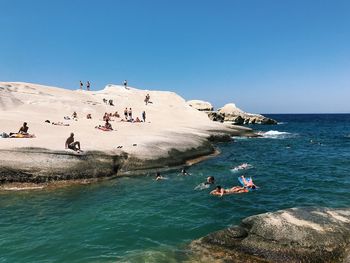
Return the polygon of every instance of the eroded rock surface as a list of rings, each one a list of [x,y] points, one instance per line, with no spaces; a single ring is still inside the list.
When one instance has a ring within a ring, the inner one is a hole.
[[[191,101],[187,101],[187,104],[192,107],[200,111],[213,111],[214,108],[213,107],[211,103],[209,102],[198,100],[189,100]]]
[[[198,259],[204,262],[216,261],[221,262],[345,262],[349,262],[350,256],[350,208],[342,209],[318,208],[293,208],[282,210],[272,213],[267,213],[253,216],[243,219],[241,224],[237,226],[215,232],[198,240],[192,242],[190,246]]]

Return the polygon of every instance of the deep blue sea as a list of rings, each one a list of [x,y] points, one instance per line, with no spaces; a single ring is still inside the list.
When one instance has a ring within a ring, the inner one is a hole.
[[[350,115],[346,114],[323,115],[268,115],[279,121],[279,125],[269,126],[254,125],[250,127],[261,132],[262,138],[236,138],[233,142],[216,144],[221,152],[219,156],[205,161],[189,168],[190,176],[180,176],[178,171],[162,174],[168,178],[162,181],[155,181],[153,175],[146,174],[139,177],[124,177],[90,185],[73,186],[54,190],[16,191],[0,192],[0,262],[181,262],[187,258],[185,248],[190,241],[212,232],[240,222],[242,218],[252,215],[285,208],[307,206],[350,207]],[[218,184],[225,187],[238,185],[237,177],[242,174],[253,177],[260,189],[249,193],[219,197],[209,196],[210,189],[197,190],[193,189],[210,176],[214,176]],[[232,172],[231,168],[246,162],[253,167],[243,172]]]

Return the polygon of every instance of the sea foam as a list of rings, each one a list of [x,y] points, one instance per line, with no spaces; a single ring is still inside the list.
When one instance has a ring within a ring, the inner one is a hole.
[[[266,132],[258,132],[258,134],[265,138],[278,139],[282,139],[290,137],[291,137],[296,134],[294,134],[287,132],[278,131],[274,130],[270,130]]]

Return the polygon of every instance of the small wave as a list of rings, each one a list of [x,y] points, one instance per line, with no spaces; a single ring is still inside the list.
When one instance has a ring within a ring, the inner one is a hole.
[[[263,132],[258,132],[258,134],[265,138],[280,139],[289,138],[296,134],[293,134],[288,132],[284,132],[273,130],[269,130],[271,131]]]
[[[350,139],[350,134],[346,135],[345,134],[344,138]]]
[[[18,191],[33,190],[43,189],[45,187],[43,186],[34,186],[30,187],[6,187],[2,188],[3,190],[10,191]]]
[[[207,189],[211,186],[208,184],[202,183],[198,185],[193,189],[196,190],[202,190]]]
[[[249,164],[245,163],[247,164],[242,164],[235,167],[231,169],[230,168],[231,172],[237,172],[241,170],[247,170],[253,168],[253,166]]]
[[[277,125],[283,125],[289,123],[287,122],[278,122]]]

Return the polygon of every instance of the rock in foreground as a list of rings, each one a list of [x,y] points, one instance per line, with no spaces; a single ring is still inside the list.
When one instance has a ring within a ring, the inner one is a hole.
[[[193,252],[204,262],[211,262],[220,260],[220,262],[350,262],[350,208],[342,209],[316,208],[292,208],[271,213],[267,213],[249,217],[244,219],[240,225],[231,227],[227,229],[218,231],[200,239],[192,242],[190,246]]]

